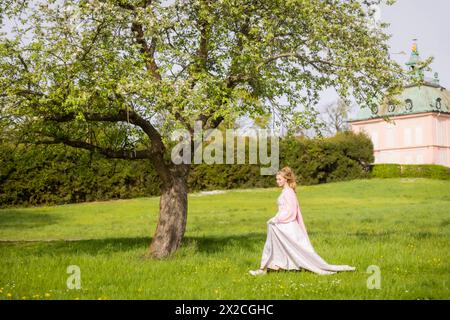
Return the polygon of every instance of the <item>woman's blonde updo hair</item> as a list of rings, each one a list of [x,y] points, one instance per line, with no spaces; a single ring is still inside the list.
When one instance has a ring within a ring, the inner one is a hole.
[[[296,181],[296,177],[294,173],[290,167],[287,166],[278,171],[277,175],[280,175],[286,179],[289,186],[290,187],[295,191],[296,191],[296,187],[297,185]]]

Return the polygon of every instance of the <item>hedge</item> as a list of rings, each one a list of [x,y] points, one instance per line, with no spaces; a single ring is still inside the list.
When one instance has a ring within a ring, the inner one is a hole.
[[[450,180],[450,168],[445,166],[430,164],[417,165],[407,164],[377,164],[372,167],[371,172],[371,177],[376,178],[394,178],[405,177],[426,178],[448,180]]]
[[[107,159],[98,154],[61,145],[22,145],[16,146],[3,142],[0,147],[0,206],[25,205],[58,204],[159,195],[160,182],[154,169],[149,160],[128,161],[117,159]],[[280,139],[280,168],[286,165],[290,166],[297,175],[299,184],[305,185],[383,176],[390,177],[398,174],[395,168],[374,166],[369,165],[374,162],[372,141],[365,133],[355,133],[346,130],[330,138],[319,138],[315,139],[296,137]],[[203,163],[193,165],[188,180],[188,192],[203,190],[263,187],[272,187],[276,186],[274,176],[261,176],[259,164],[226,164],[208,165]],[[444,175],[442,169],[422,170],[404,169],[409,174],[423,174],[431,177],[440,177]]]

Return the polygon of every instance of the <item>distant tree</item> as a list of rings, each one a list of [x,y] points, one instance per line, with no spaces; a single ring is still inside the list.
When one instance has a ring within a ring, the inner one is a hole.
[[[323,110],[321,114],[321,118],[324,125],[322,131],[328,136],[332,136],[339,132],[341,132],[349,129],[348,122],[350,112],[352,108],[351,104],[342,99],[339,99],[335,101],[326,105]]]

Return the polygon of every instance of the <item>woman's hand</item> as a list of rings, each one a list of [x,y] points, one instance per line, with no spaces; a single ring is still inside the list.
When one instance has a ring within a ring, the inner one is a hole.
[[[277,222],[275,218],[276,217],[273,217],[267,221],[267,224],[276,224]]]

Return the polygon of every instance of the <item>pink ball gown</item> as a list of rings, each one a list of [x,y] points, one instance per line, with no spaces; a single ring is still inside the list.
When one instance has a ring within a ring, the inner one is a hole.
[[[268,232],[261,260],[260,269],[273,269],[296,270],[305,269],[320,274],[333,274],[339,271],[355,271],[354,267],[347,265],[332,265],[323,260],[315,251],[309,239],[302,217],[300,208],[295,191],[289,187],[285,187],[277,200],[279,209],[276,215],[268,221]]]

